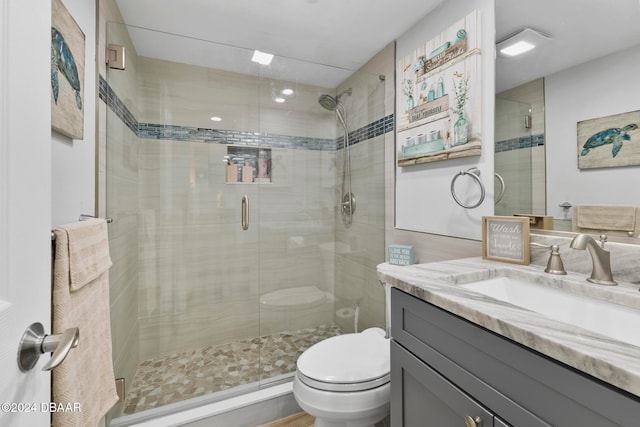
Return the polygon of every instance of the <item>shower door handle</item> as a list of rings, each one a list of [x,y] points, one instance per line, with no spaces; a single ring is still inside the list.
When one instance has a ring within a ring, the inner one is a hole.
[[[241,225],[243,230],[248,230],[249,226],[249,200],[247,195],[242,196],[241,211]]]

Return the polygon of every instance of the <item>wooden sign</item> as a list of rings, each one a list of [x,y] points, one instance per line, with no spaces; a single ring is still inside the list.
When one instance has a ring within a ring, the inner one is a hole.
[[[449,96],[450,95],[446,94],[441,97],[433,101],[415,107],[407,112],[408,114],[409,123],[411,123],[428,118],[437,114],[445,112],[449,109]]]
[[[482,255],[484,259],[528,265],[530,263],[529,240],[530,240],[529,233],[530,229],[529,222],[529,218],[525,217],[499,216],[482,216]]]
[[[423,67],[422,74],[426,74],[439,67],[451,61],[457,57],[463,54],[467,51],[467,38],[462,39],[462,40],[426,61]]]

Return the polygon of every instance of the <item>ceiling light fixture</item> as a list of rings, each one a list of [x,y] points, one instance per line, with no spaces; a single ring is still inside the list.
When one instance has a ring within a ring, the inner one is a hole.
[[[294,93],[293,89],[287,88],[286,88],[281,91],[281,92],[283,95],[288,96],[292,95]]]
[[[218,116],[214,116],[210,118],[211,121],[218,122],[222,120],[222,118]]]
[[[281,97],[278,97],[274,98],[274,100],[276,103],[284,103],[285,101],[285,99]]]
[[[259,51],[260,50],[255,50],[252,59],[253,62],[256,62],[262,65],[269,65],[271,62],[274,56],[275,55],[271,54]]]
[[[549,35],[529,28],[524,29],[511,35],[496,45],[498,52],[504,56],[511,57],[520,55],[541,46],[553,38]]]

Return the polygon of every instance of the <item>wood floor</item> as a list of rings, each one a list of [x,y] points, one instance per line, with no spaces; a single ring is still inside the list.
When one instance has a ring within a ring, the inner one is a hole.
[[[278,420],[265,424],[264,424],[259,427],[313,427],[314,423],[314,418],[304,412],[300,412]]]

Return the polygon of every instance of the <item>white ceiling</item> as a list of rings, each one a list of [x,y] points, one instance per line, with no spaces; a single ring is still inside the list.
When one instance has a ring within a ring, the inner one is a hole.
[[[399,37],[445,0],[164,0],[117,0],[126,24],[157,31],[134,29],[130,31],[139,55],[171,60],[240,72],[253,72],[245,59],[255,49],[276,54],[271,70],[275,78],[286,79],[289,71],[298,76],[306,75],[318,86],[335,87],[393,40]],[[496,0],[496,38],[498,42],[508,35],[525,27],[531,27],[551,35],[554,39],[541,49],[514,59],[497,58],[497,91],[501,91],[603,55],[640,43],[640,0]],[[196,41],[173,35],[188,36]]]
[[[540,48],[518,57],[505,59],[498,54],[496,65],[496,93],[515,87],[540,77],[546,76],[593,59],[640,44],[640,0],[496,0],[496,41],[499,42],[515,32],[527,27],[552,35],[552,40]],[[594,95],[598,91],[594,87]]]
[[[288,75],[312,77],[305,82],[333,88],[358,69],[383,48],[410,28],[444,0],[199,0],[116,0],[127,24],[168,33],[186,36],[201,40],[196,42],[142,30],[133,30],[131,34],[138,54],[170,60],[176,55],[179,61],[241,72],[251,72],[245,62],[237,62],[239,56],[244,58],[255,49],[277,55],[271,67],[277,78],[286,79]],[[221,45],[213,45],[202,41],[212,41]],[[315,67],[314,64],[322,64],[329,67]],[[245,52],[231,47],[245,48]]]

